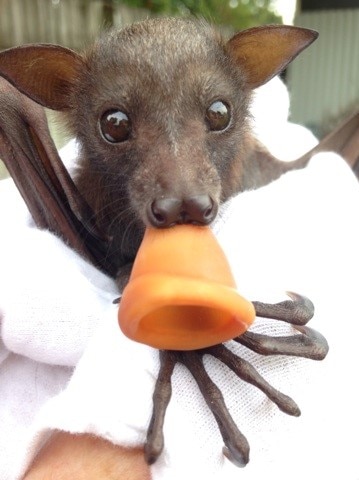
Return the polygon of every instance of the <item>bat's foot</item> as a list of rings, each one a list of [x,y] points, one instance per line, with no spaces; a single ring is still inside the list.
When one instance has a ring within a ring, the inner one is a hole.
[[[267,304],[259,302],[253,302],[256,312],[257,317],[269,318],[286,322],[292,324],[299,333],[298,335],[294,335],[281,337],[273,337],[266,335],[258,334],[248,331],[233,340],[262,355],[287,355],[296,356],[318,360],[324,359],[329,349],[326,339],[318,332],[304,325],[314,316],[314,307],[311,301],[305,297],[288,291],[288,294],[292,300],[282,302],[275,304]]]
[[[160,351],[160,358],[161,365],[153,397],[153,413],[147,436],[145,448],[146,459],[149,464],[154,463],[163,450],[164,444],[163,427],[166,410],[171,396],[171,377],[176,363],[181,363],[186,366],[195,379],[208,406],[213,413],[225,445],[223,452],[236,466],[245,466],[249,460],[249,445],[247,439],[240,431],[230,415],[221,392],[211,379],[205,369],[203,361],[204,354],[214,356],[226,365],[241,379],[257,387],[286,414],[294,416],[300,416],[300,410],[294,400],[272,387],[249,362],[236,355],[223,345],[216,346],[194,351]],[[233,340],[262,355],[290,355],[319,360],[324,358],[328,351],[328,344],[323,336],[311,328],[304,326],[312,317],[314,313],[314,306],[307,298],[290,292],[291,300],[275,304],[267,304],[259,302],[253,302],[257,316],[288,322],[295,326],[299,333],[291,336],[275,337],[253,333],[248,331]]]

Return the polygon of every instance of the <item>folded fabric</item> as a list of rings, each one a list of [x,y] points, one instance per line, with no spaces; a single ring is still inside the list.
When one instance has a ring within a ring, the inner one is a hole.
[[[215,358],[205,357],[205,364],[210,375],[222,391],[231,414],[251,445],[251,462],[241,471],[222,454],[223,441],[213,417],[205,403],[194,380],[184,366],[177,365],[173,377],[173,395],[164,421],[165,451],[151,468],[153,480],[192,478],[257,480],[263,476],[278,480],[311,478],[359,480],[355,438],[359,425],[358,394],[355,382],[356,364],[358,259],[356,254],[359,237],[357,214],[359,191],[356,179],[343,159],[332,153],[315,155],[306,169],[288,174],[264,188],[238,195],[223,208],[213,228],[230,262],[240,293],[249,299],[273,302],[284,300],[288,290],[307,295],[314,303],[317,311],[309,324],[327,337],[330,347],[328,357],[322,362],[284,356],[263,357],[231,341],[227,344],[235,353],[251,362],[272,385],[295,399],[303,412],[300,418],[286,416],[260,391],[239,379]],[[118,293],[114,282],[85,261],[53,235],[35,228],[10,180],[0,183],[0,308],[1,330],[0,362],[0,480],[19,480],[35,454],[54,429],[93,433],[118,444],[133,446],[143,444],[152,408],[152,394],[159,366],[158,351],[126,339],[117,325],[117,306],[111,303]],[[251,330],[272,335],[293,333],[292,326],[273,320],[256,319]],[[272,146],[287,142],[293,146],[297,139],[283,135],[289,125],[278,122],[279,133],[271,138]],[[308,143],[314,138],[307,132]]]

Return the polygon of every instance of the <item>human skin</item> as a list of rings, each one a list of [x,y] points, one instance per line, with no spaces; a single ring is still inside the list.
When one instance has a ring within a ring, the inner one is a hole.
[[[150,470],[144,459],[143,448],[126,448],[114,445],[103,439],[87,434],[75,435],[63,432],[56,432],[38,454],[23,480],[123,480],[151,480]]]

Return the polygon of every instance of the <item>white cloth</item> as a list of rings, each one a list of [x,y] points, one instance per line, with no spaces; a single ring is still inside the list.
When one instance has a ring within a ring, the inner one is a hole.
[[[330,345],[328,357],[322,362],[286,357],[262,357],[238,345],[229,347],[253,363],[272,385],[295,399],[302,411],[302,417],[293,418],[284,414],[258,390],[240,380],[213,358],[205,358],[208,372],[222,390],[231,414],[251,445],[251,462],[241,471],[222,455],[223,442],[214,419],[204,402],[193,379],[184,367],[177,365],[173,378],[173,394],[165,420],[165,449],[159,460],[151,467],[153,480],[173,480],[189,478],[258,480],[263,477],[280,480],[309,478],[359,480],[355,437],[359,426],[358,392],[356,387],[358,291],[359,261],[357,254],[359,191],[356,179],[343,159],[331,153],[315,155],[306,170],[290,173],[262,189],[242,194],[231,201],[218,220],[215,230],[232,266],[240,293],[251,300],[278,301],[285,299],[285,291],[293,291],[309,296],[316,306],[316,314],[309,324],[325,335]],[[158,351],[133,342],[123,336],[117,324],[117,307],[111,303],[117,294],[114,282],[88,264],[50,233],[36,230],[10,180],[0,182],[0,308],[1,330],[0,371],[0,480],[18,480],[34,454],[54,428],[75,432],[93,432],[118,444],[133,445],[143,444],[152,406],[152,393],[158,369]],[[272,125],[272,144],[292,147],[299,139],[282,133],[289,127],[285,120]],[[252,330],[278,335],[287,333],[290,328],[280,322],[257,320]],[[314,139],[307,131],[308,148]]]

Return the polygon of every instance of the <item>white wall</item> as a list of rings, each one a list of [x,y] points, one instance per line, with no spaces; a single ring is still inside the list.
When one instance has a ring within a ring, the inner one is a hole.
[[[314,29],[319,31],[319,37],[316,42],[298,57],[291,66],[288,72],[288,81],[292,95],[291,117],[294,121],[318,128],[321,132],[326,132],[334,126],[340,117],[344,117],[352,111],[357,110],[359,106],[359,8],[351,9],[303,12],[295,20],[296,25]]]

